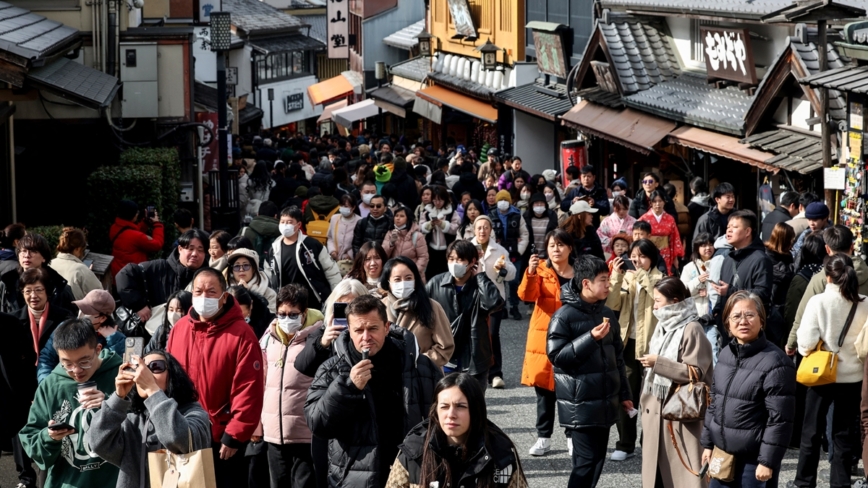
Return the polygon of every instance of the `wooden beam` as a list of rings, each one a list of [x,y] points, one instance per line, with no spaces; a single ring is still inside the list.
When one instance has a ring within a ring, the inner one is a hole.
[[[9,83],[15,87],[20,88],[24,86],[26,71],[23,67],[9,62],[3,59],[0,59],[0,81]]]
[[[26,89],[22,90],[5,88],[7,89],[0,89],[0,102],[7,101],[19,102],[22,101],[31,101],[38,100],[38,91],[33,89]]]

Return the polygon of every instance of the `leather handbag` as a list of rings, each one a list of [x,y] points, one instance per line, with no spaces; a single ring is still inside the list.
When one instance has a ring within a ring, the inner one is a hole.
[[[822,350],[823,342],[821,339],[817,344],[815,350],[810,352],[807,356],[802,359],[797,371],[797,382],[809,387],[826,385],[827,384],[836,383],[838,359],[838,352],[834,351]],[[845,324],[838,339],[838,351],[842,347],[845,338],[854,318],[857,306],[857,304],[853,303]]]
[[[689,383],[676,385],[662,408],[661,415],[665,420],[683,422],[692,422],[704,419],[706,410],[710,402],[709,387],[704,383],[699,381],[699,374],[693,366],[687,365],[688,369]]]
[[[735,459],[734,455],[730,454],[715,446],[712,452],[707,473],[712,478],[720,481],[727,482],[733,481],[735,477]]]
[[[185,454],[174,454],[165,450],[148,453],[148,464],[150,488],[216,488],[216,480],[213,456],[211,448],[193,451],[192,432],[188,429],[189,443],[189,452]]]

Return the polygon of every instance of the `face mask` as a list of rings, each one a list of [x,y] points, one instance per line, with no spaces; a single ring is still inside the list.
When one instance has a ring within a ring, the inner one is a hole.
[[[622,191],[614,191],[612,192],[613,198],[616,198],[624,194],[624,192]]]
[[[507,201],[505,200],[501,200],[497,202],[497,208],[502,211],[505,211],[509,209],[510,205],[511,204]]]
[[[211,318],[218,313],[220,307],[219,302],[223,295],[219,298],[210,298],[202,296],[197,297],[193,297],[192,301],[193,307],[201,319]]]
[[[172,312],[169,316],[169,321],[172,326],[173,326],[182,318],[182,314],[178,312]]]
[[[546,201],[549,202],[553,200],[554,198],[554,193],[546,193],[545,196]]]
[[[355,181],[357,176],[356,174],[352,174],[351,176],[350,174],[350,180],[353,184]]]
[[[545,212],[546,208],[545,206],[534,206],[533,209],[535,214],[537,215],[541,215]]]
[[[399,299],[403,299],[407,298],[412,295],[415,289],[415,281],[401,281],[403,282],[391,283],[390,285],[392,294]]]
[[[278,325],[283,332],[288,335],[291,335],[301,329],[302,325],[302,315],[298,315],[300,316],[294,320],[288,317],[282,319],[278,319]]]
[[[293,236],[296,232],[296,226],[289,224],[279,224],[279,230],[283,236],[288,238]]]
[[[406,225],[402,225],[400,226],[396,226],[396,229],[400,231],[405,229],[406,227]]]
[[[464,277],[467,271],[467,265],[463,263],[451,262],[447,264],[449,272],[455,279],[460,279]]]
[[[363,194],[362,197],[363,202],[367,205],[370,205],[370,203],[372,199],[375,195],[373,194]]]
[[[352,209],[348,207],[340,207],[340,210],[339,208],[340,213],[343,217],[348,218],[350,217],[352,213]]]
[[[522,201],[526,201],[529,200],[530,196],[530,195],[526,193],[522,193],[520,196],[520,197]]]

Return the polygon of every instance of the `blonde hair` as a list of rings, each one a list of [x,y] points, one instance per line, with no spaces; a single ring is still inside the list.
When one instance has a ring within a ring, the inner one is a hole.
[[[357,297],[368,294],[368,289],[358,280],[349,278],[343,280],[334,288],[329,296],[323,304],[324,324],[327,326],[331,325],[331,321],[334,313],[334,303],[340,298],[347,295],[353,295]]]

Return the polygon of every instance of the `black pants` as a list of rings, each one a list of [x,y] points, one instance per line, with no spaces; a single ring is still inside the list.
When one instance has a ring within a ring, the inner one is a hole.
[[[828,441],[835,444],[831,464],[830,487],[835,488],[851,487],[850,474],[853,460],[861,450],[860,435],[860,407],[862,382],[855,383],[838,383],[808,388],[805,400],[805,415],[803,423],[798,465],[794,482],[795,486],[813,488],[817,486],[817,476],[818,464],[821,452],[820,441],[826,429],[826,416],[830,406],[834,403],[832,422],[832,438]]]
[[[572,469],[567,488],[595,488],[602,471],[608,446],[609,428],[585,428],[581,429],[568,431],[573,446]]]
[[[13,457],[19,481],[29,488],[37,486],[37,475],[32,465],[32,461],[27,455],[22,446],[18,435],[12,436],[11,443]]]
[[[535,386],[534,388],[537,399],[537,420],[536,427],[539,438],[551,438],[553,434],[556,411],[556,396],[555,392]]]
[[[255,450],[256,454],[246,456],[248,464],[248,488],[270,488],[269,466],[269,462],[267,454],[267,443],[261,441],[257,444],[249,443],[248,450]]]
[[[495,363],[489,371],[489,382],[495,377],[503,377],[502,366],[502,355],[500,333],[500,327],[505,308],[497,312],[489,315],[489,325],[492,343],[492,352],[494,356]]]
[[[248,461],[245,455],[245,445],[237,450],[236,454],[229,459],[225,460],[220,460],[220,449],[223,445],[218,442],[212,442],[212,452],[214,460],[215,473],[217,484],[217,488],[244,488],[248,486]]]
[[[630,389],[634,408],[639,408],[639,403],[641,383],[641,377],[643,369],[640,363],[635,358],[635,339],[629,339],[624,343],[623,356],[626,369],[626,374]],[[619,416],[617,424],[617,428],[619,435],[619,440],[616,444],[616,449],[628,453],[634,452],[637,439],[637,422],[638,416],[631,418],[623,409],[619,409]]]
[[[311,444],[311,455],[313,460],[314,474],[317,488],[329,488],[328,481],[328,469],[329,465],[328,450],[328,440],[313,436]]]
[[[271,488],[283,488],[287,487],[298,488],[315,488],[316,484],[311,453],[311,444],[290,444],[280,445],[268,443],[267,452],[271,484]]]

